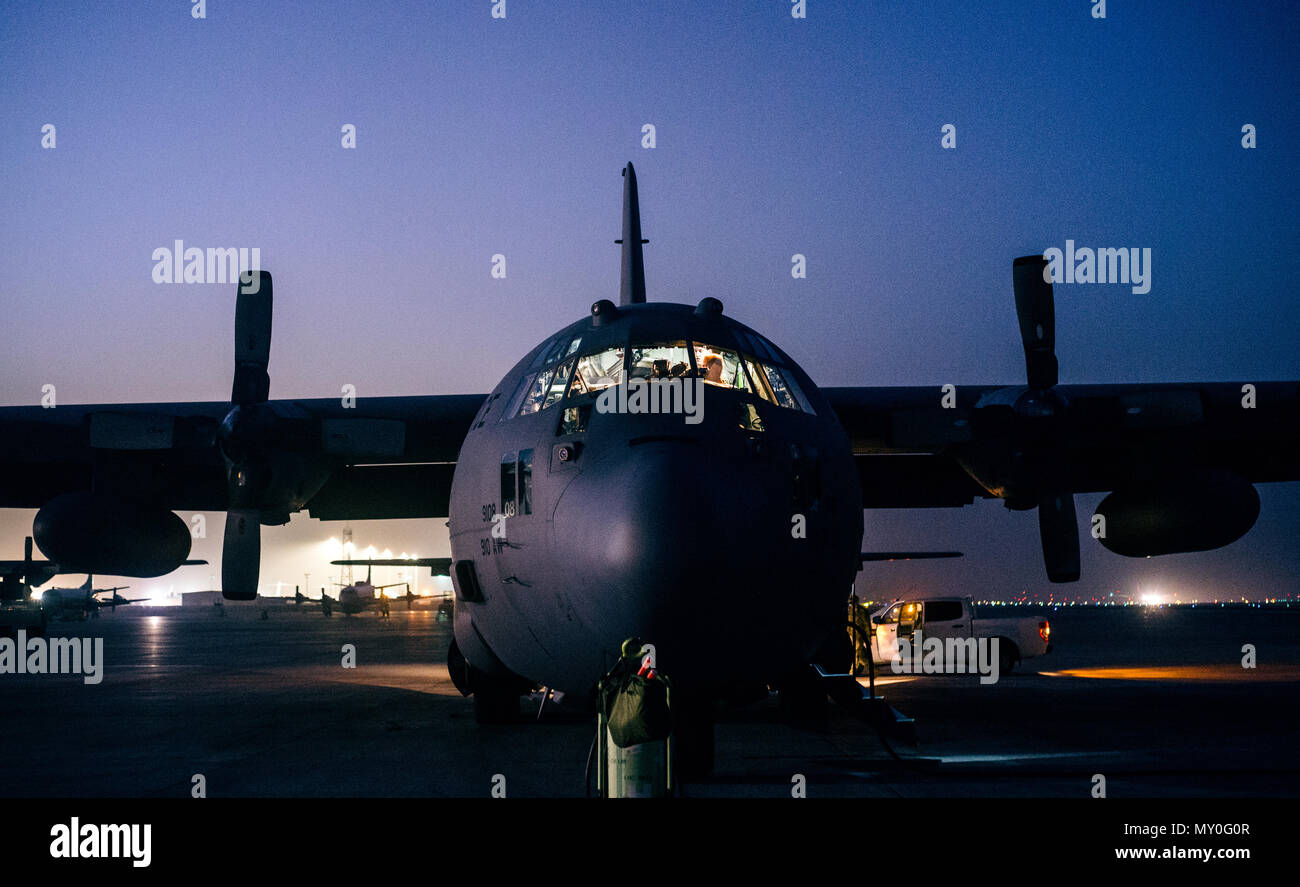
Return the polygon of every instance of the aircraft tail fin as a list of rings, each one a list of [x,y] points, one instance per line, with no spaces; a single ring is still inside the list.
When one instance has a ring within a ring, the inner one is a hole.
[[[624,180],[623,231],[621,239],[615,242],[622,245],[620,304],[624,305],[645,303],[646,298],[643,251],[641,246],[649,241],[642,239],[637,184],[633,165],[630,161],[623,171]]]

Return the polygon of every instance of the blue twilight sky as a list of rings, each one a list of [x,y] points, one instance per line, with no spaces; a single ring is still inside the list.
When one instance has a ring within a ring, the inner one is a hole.
[[[187,1],[0,3],[0,293],[6,347],[0,349],[0,404],[33,404],[49,382],[63,403],[226,399],[232,370],[233,286],[153,283],[155,247],[256,247],[277,281],[271,396],[336,396],[349,383],[362,395],[487,392],[523,353],[600,298],[617,298],[622,163],[635,161],[641,188],[649,299],[694,303],[707,294],[779,343],[822,385],[1018,384],[1024,372],[1010,288],[1012,259],[1073,240],[1080,246],[1151,248],[1151,291],[1099,284],[1056,288],[1062,382],[1300,379],[1300,311],[1293,271],[1300,254],[1299,12],[1293,3],[1109,2],[1101,20],[1090,2],[909,3],[808,1],[801,21],[788,2],[506,2],[506,19],[493,19],[493,2],[206,2],[206,19],[194,20]],[[988,594],[1049,590],[1039,559],[1036,518],[987,503],[955,511],[868,512],[868,546],[961,547],[965,561],[870,567],[873,591],[946,585]],[[1087,597],[1117,589],[1268,594],[1300,592],[1300,484],[1263,487],[1264,514],[1248,538],[1219,552],[1131,562],[1084,544],[1084,580],[1066,591]],[[318,543],[339,529],[304,517],[265,533],[264,587],[327,573]],[[433,555],[448,551],[442,521],[358,524],[356,541]],[[18,553],[32,512],[0,512],[0,557]],[[219,557],[219,517],[196,556]],[[210,581],[182,570],[166,581],[188,589]],[[808,278],[791,278],[792,254],[807,255]],[[507,279],[490,277],[494,253],[507,256]],[[356,150],[341,148],[341,126],[356,125]],[[956,149],[940,146],[942,125],[956,126]],[[43,125],[55,125],[56,148],[41,148]],[[1242,148],[1243,125],[1254,125],[1258,148]],[[656,147],[641,147],[645,123],[656,126]],[[1100,497],[1079,497],[1081,515]]]

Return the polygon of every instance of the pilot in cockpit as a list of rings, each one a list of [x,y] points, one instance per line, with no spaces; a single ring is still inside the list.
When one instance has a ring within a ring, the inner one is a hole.
[[[708,354],[701,361],[701,368],[703,375],[705,381],[717,385],[723,385],[722,379],[723,363],[721,357],[716,354]]]

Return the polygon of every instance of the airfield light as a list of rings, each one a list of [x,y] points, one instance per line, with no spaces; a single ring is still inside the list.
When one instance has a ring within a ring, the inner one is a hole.
[[[36,589],[31,592],[31,596],[32,600],[36,601],[40,601],[44,593],[44,589]]]

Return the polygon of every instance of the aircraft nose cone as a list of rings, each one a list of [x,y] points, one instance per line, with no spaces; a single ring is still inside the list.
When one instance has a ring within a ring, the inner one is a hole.
[[[786,594],[787,577],[773,571],[773,532],[782,533],[790,518],[743,474],[744,465],[708,452],[703,444],[674,440],[643,443],[632,447],[630,456],[588,466],[566,489],[554,512],[555,547],[567,572],[564,585],[581,601],[590,626],[605,648],[616,650],[623,639],[635,636],[655,645],[660,667],[671,676],[719,673],[729,656],[761,656],[764,649],[789,651],[790,643],[773,643],[779,633],[799,631],[773,604],[772,594]]]
[[[699,446],[683,442],[664,442],[638,445],[634,457],[585,471],[565,491],[555,511],[555,531],[568,563],[589,583],[621,588],[633,583],[640,587],[657,589],[659,602],[697,594],[705,573],[699,565],[716,547],[725,522],[714,489],[720,485],[716,467],[707,463]]]

